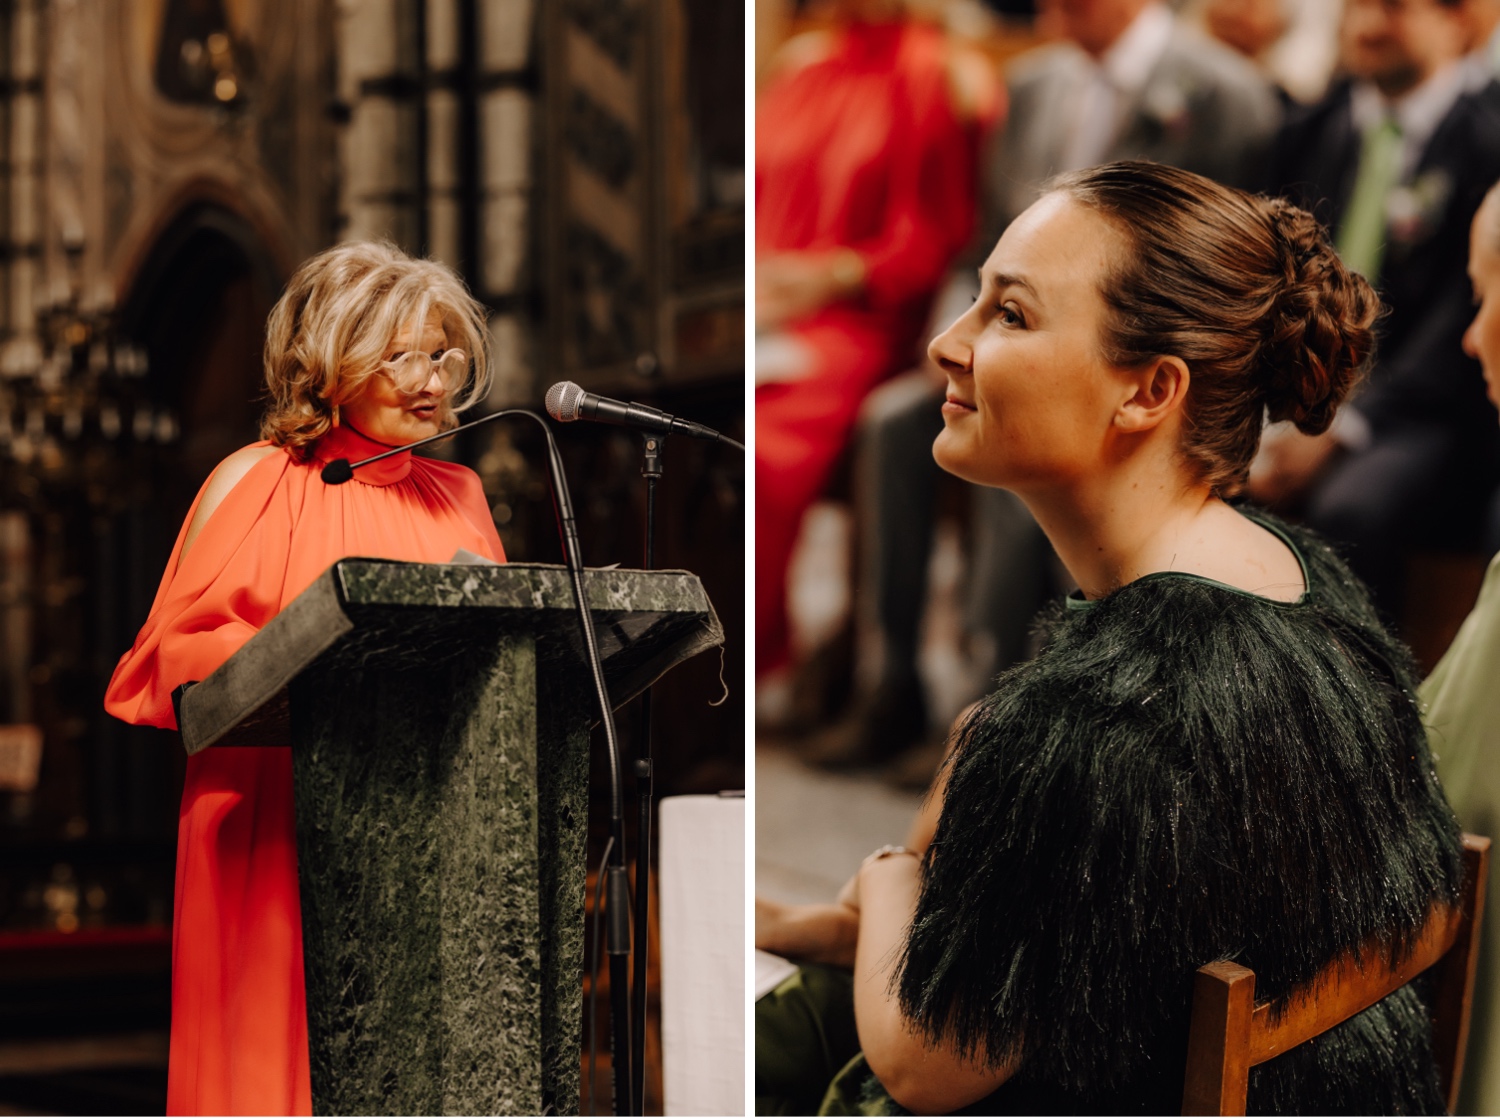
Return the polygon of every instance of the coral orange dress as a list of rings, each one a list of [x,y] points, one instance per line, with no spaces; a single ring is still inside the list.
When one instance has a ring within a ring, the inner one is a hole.
[[[289,746],[278,742],[261,748],[212,748],[189,758],[179,826],[173,936],[173,986],[168,1098],[168,1114],[311,1114],[311,1104],[302,949]],[[360,470],[345,486],[325,486],[318,474],[323,462],[343,456],[353,461],[388,449],[342,427],[320,440],[313,460],[301,465],[284,453],[269,454],[232,488],[182,559],[183,526],[146,623],[133,648],[120,659],[106,694],[106,710],[128,722],[174,728],[171,692],[182,683],[207,677],[336,560],[351,556],[446,563],[459,547],[502,561],[503,551],[477,476],[463,466],[401,454]]]
[[[916,363],[916,349],[933,295],[948,265],[970,236],[977,208],[978,156],[985,134],[1002,111],[999,102],[980,106],[975,120],[961,120],[954,107],[944,34],[923,22],[901,22],[844,26],[826,58],[773,80],[759,100],[756,125],[756,256],[854,249],[866,267],[863,295],[831,304],[785,327],[813,365],[804,379],[760,385],[756,391],[756,654],[758,674],[783,666],[790,652],[785,578],[803,515],[826,485],[852,430],[861,401],[882,378]]]

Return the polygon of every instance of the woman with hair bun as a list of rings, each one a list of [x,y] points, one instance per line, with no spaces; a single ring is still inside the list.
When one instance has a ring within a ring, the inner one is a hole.
[[[311,259],[294,275],[268,321],[264,360],[270,403],[260,441],[231,455],[209,476],[187,516],[146,623],[110,679],[105,709],[128,722],[175,728],[172,690],[210,674],[335,561],[350,556],[447,563],[460,547],[501,562],[505,558],[478,477],[462,466],[402,453],[357,471],[348,485],[325,485],[320,467],[340,457],[354,462],[454,426],[456,412],[483,397],[487,380],[484,312],[450,270],[434,262],[412,259],[387,244],[342,245]],[[180,818],[173,928],[173,983],[167,1112],[171,1114],[311,1114],[311,1098],[289,743],[269,742],[265,747],[208,749],[189,758]]]
[[[929,348],[949,380],[936,461],[962,478],[1014,490],[1029,506],[1081,588],[1047,619],[1045,651],[999,676],[994,693],[961,719],[932,806],[931,842],[870,856],[833,907],[757,912],[759,946],[853,965],[852,1011],[861,1051],[833,1081],[824,1112],[884,1112],[892,1100],[914,1113],[1176,1113],[1181,1103],[1192,976],[1203,963],[1229,958],[1256,971],[1258,997],[1278,999],[1340,953],[1381,935],[1396,947],[1421,927],[1432,903],[1454,897],[1460,880],[1458,829],[1432,771],[1407,652],[1382,628],[1364,589],[1330,550],[1309,534],[1227,502],[1242,486],[1266,416],[1322,431],[1370,359],[1379,304],[1367,282],[1345,269],[1310,215],[1162,165],[1118,162],[1060,178],[1006,232],[982,269],[978,301]],[[1406,986],[1350,1021],[1251,1071],[1249,1112],[1423,1113],[1443,1110],[1422,995]],[[758,1035],[798,1044],[790,1019],[821,1020],[820,1036],[835,1037],[838,1009],[808,992],[839,987],[796,975],[759,1004]],[[792,1080],[783,1064],[757,1079],[762,1112],[775,1111]]]

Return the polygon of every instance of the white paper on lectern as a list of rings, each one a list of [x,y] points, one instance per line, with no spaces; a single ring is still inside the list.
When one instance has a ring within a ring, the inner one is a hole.
[[[659,872],[661,931],[662,1034],[665,1114],[670,1115],[743,1115],[745,1104],[745,801],[743,797],[681,796],[661,800]]]

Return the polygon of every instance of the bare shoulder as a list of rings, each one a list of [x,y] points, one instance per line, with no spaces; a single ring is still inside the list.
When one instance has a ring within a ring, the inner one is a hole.
[[[1215,506],[1211,531],[1185,547],[1180,569],[1189,570],[1259,596],[1285,602],[1297,602],[1307,589],[1302,560],[1289,542],[1267,527],[1223,504]]]
[[[186,555],[199,534],[214,512],[233,489],[257,464],[273,454],[281,453],[280,448],[269,445],[251,445],[236,451],[221,462],[212,474],[187,531],[182,550],[182,556]]]

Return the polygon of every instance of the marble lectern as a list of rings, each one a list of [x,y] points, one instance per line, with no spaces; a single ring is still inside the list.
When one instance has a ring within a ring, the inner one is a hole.
[[[314,1113],[326,1114],[575,1114],[579,1109],[588,748],[596,706],[566,569],[548,565],[438,565],[347,559],[332,566],[221,668],[180,695],[180,726],[189,753],[212,746],[292,745]],[[723,641],[722,629],[697,578],[684,572],[589,570],[585,581],[613,706],[626,702],[677,663]]]

